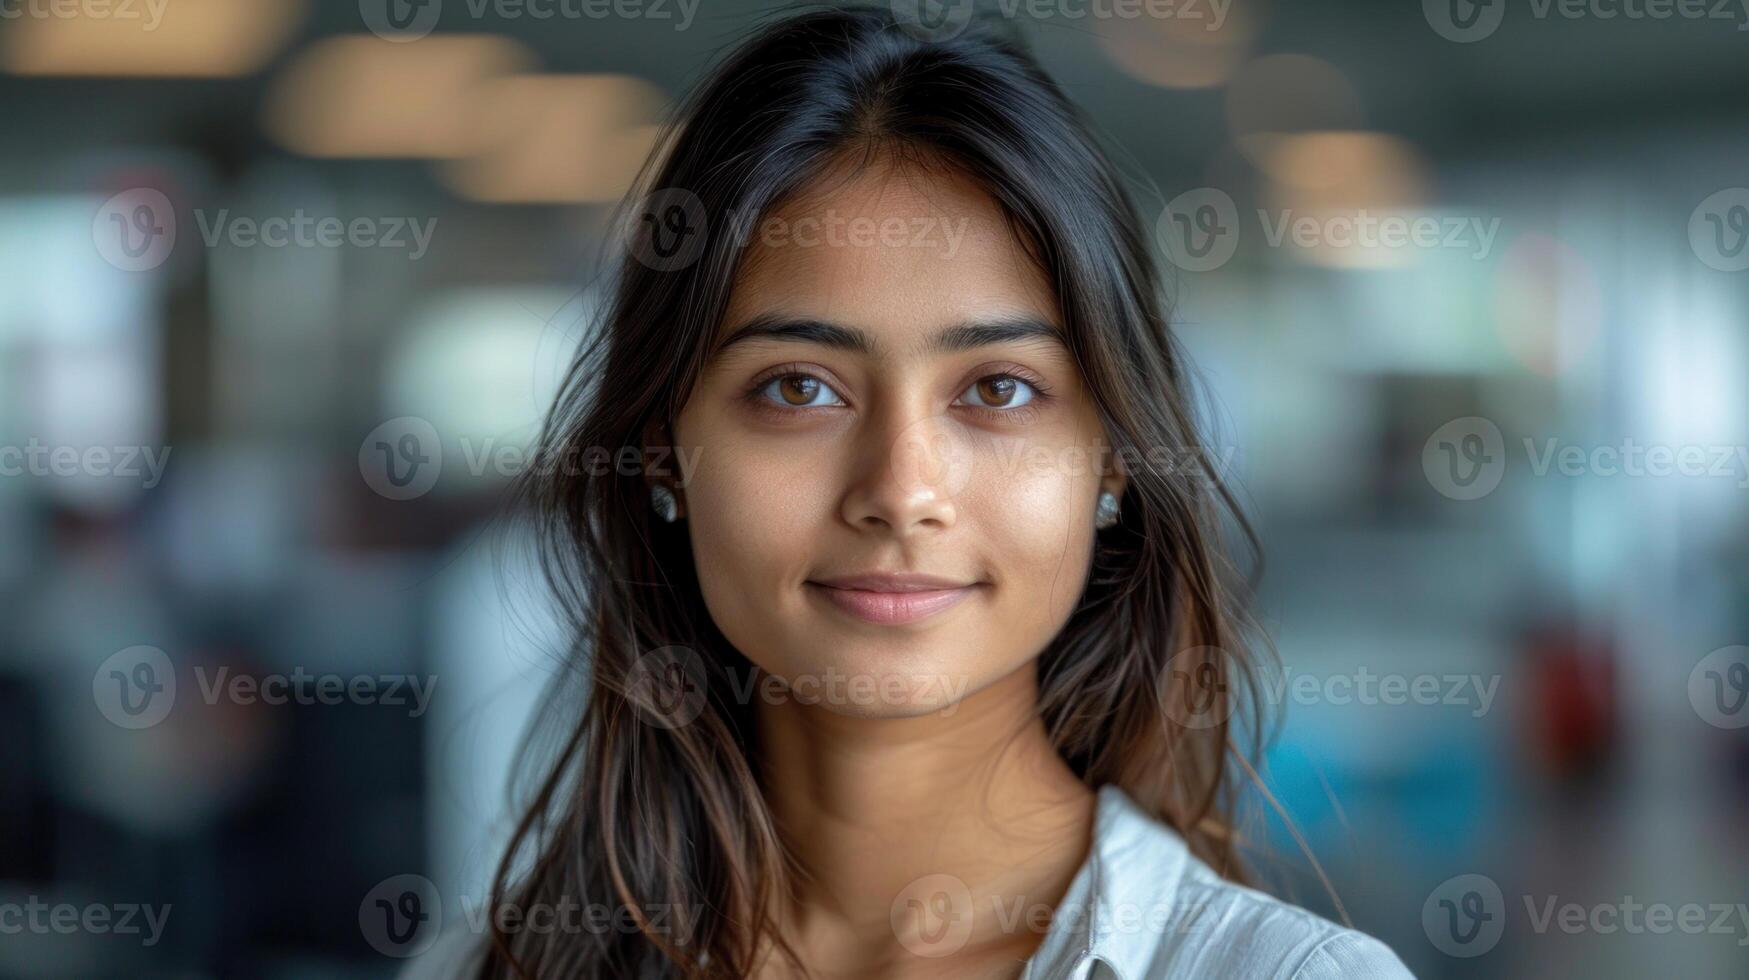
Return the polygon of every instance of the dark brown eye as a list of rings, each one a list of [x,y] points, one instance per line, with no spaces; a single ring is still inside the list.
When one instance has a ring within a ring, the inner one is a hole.
[[[979,397],[984,405],[992,407],[1004,407],[1013,399],[1018,390],[1017,380],[1003,375],[980,380],[977,385]]]
[[[1034,386],[1021,378],[1005,374],[994,374],[980,379],[962,393],[958,403],[983,408],[1008,410],[1027,405],[1038,392]]]
[[[817,396],[820,385],[819,380],[803,375],[792,375],[780,379],[779,390],[785,401],[793,405],[806,405],[812,402]]]
[[[791,408],[839,406],[845,404],[832,388],[820,379],[806,374],[777,375],[761,383],[758,394],[760,398],[774,404]]]

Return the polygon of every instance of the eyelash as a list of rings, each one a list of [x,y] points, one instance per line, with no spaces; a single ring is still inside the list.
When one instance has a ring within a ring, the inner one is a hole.
[[[1032,372],[1017,365],[1003,365],[1000,370],[978,376],[955,399],[955,406],[978,412],[997,420],[1025,424],[1035,420],[1041,404],[1051,397],[1050,388]],[[800,364],[793,363],[778,366],[764,372],[748,385],[743,397],[756,408],[779,414],[788,414],[844,406],[835,405],[798,406],[781,404],[766,396],[765,392],[773,382],[793,377],[812,378],[843,402],[843,397],[829,381]],[[961,404],[964,394],[980,383],[999,378],[1015,379],[1032,389],[1032,395],[1025,404],[1012,408]]]

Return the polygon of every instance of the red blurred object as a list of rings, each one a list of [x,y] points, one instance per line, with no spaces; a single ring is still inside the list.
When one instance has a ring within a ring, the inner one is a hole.
[[[1535,752],[1552,779],[1568,783],[1590,782],[1606,773],[1614,759],[1619,718],[1614,651],[1609,644],[1588,638],[1578,631],[1564,627],[1540,627],[1529,632],[1525,648],[1529,689],[1528,720]]]

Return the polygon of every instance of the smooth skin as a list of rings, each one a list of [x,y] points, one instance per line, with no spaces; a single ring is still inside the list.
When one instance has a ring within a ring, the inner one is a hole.
[[[1094,797],[1058,756],[1036,716],[1036,659],[1075,609],[1090,569],[1097,493],[1124,490],[1093,404],[1067,347],[1052,289],[988,195],[965,177],[883,161],[828,175],[759,225],[718,336],[735,339],[713,357],[674,425],[673,444],[698,461],[678,492],[708,610],[726,638],[779,684],[754,690],[761,776],[786,847],[804,874],[773,911],[786,935],[818,978],[1018,977],[1044,930],[995,914],[1056,909],[1091,846]],[[969,590],[948,608],[909,622],[873,622],[830,600],[819,580],[898,571],[936,576]],[[764,980],[790,976],[775,957],[757,974]]]

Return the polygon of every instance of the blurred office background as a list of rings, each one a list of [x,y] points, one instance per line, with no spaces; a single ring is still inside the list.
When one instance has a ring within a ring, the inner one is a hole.
[[[140,926],[18,927],[0,940],[0,977],[378,977],[400,966],[367,920],[385,882],[421,875],[450,920],[482,901],[503,824],[505,767],[548,666],[550,631],[530,574],[491,549],[499,496],[596,301],[608,219],[670,103],[767,8],[745,0],[588,4],[256,0],[0,1],[0,448],[0,904],[71,908]],[[1296,898],[1384,938],[1421,977],[1749,976],[1749,759],[1749,308],[1749,12],[1709,5],[1187,2],[1151,8],[1052,0],[1013,13],[1049,69],[1118,146],[1173,282],[1176,326],[1209,382],[1215,446],[1246,493],[1268,554],[1259,607],[1288,670],[1266,776],[1333,882],[1340,910],[1302,861],[1283,873]],[[239,676],[359,682],[362,695],[282,704],[208,691]],[[158,717],[141,692],[173,680],[176,696]],[[1298,845],[1278,820],[1270,841],[1290,866]]]

